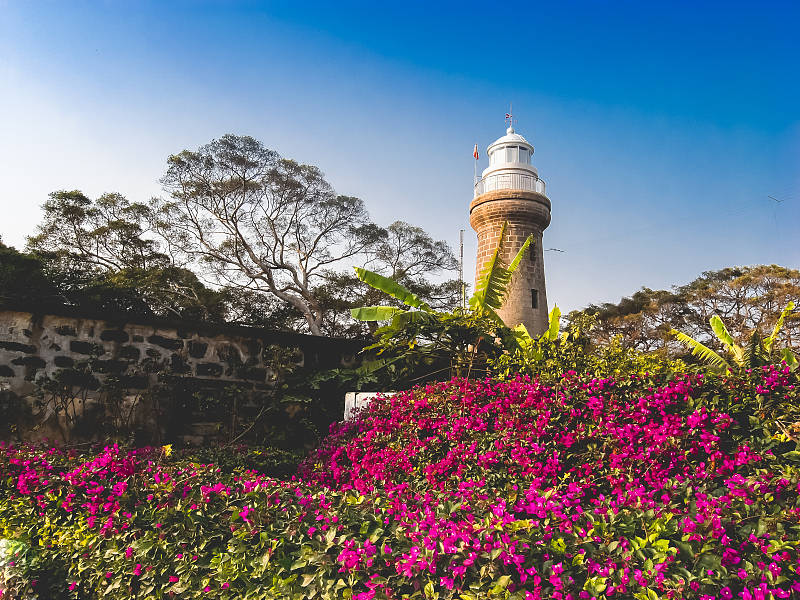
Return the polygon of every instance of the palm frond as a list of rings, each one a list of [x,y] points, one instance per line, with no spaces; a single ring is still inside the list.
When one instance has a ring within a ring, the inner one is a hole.
[[[766,364],[766,357],[763,345],[757,331],[753,331],[751,335],[748,347],[743,353],[741,366],[744,366],[748,368],[754,368]]]
[[[498,292],[507,282],[505,279],[506,271],[503,267],[501,259],[501,254],[507,223],[504,223],[501,230],[500,235],[499,242],[494,252],[489,260],[486,264],[476,284],[476,289],[470,301],[470,306],[474,309],[482,309],[487,303],[487,296],[491,297],[495,296]]]

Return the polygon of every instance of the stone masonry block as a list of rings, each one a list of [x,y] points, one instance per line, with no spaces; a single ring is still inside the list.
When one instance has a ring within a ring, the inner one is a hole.
[[[0,349],[3,349],[15,352],[27,353],[28,354],[33,354],[37,352],[37,348],[32,345],[9,341],[0,341]]]
[[[122,330],[103,330],[100,335],[100,339],[104,341],[122,342],[126,342],[130,339],[128,333]]]
[[[179,350],[183,348],[183,340],[174,338],[170,338],[158,335],[152,335],[147,338],[148,343],[170,350]]]
[[[106,352],[102,345],[86,341],[74,340],[70,342],[70,351],[77,354],[90,355],[96,354],[98,356],[102,355]]]

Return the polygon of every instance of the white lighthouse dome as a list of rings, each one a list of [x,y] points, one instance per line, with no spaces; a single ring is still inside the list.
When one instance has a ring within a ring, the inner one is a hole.
[[[487,154],[489,158],[489,167],[482,172],[483,177],[499,171],[522,173],[539,177],[537,171],[532,165],[531,161],[534,150],[533,146],[521,135],[515,132],[514,127],[509,126],[505,135],[499,138],[487,147]]]
[[[476,181],[474,193],[475,197],[487,192],[502,189],[518,189],[524,191],[533,191],[540,194],[545,195],[545,183],[539,178],[537,169],[531,164],[534,149],[532,144],[510,126],[506,131],[505,135],[497,139],[486,148],[489,161],[488,167],[482,171],[480,179]]]
[[[513,125],[507,128],[506,135],[499,138],[489,146],[487,150],[491,151],[495,146],[500,145],[517,144],[521,143],[528,147],[532,153],[533,151],[533,146],[521,135],[515,132]]]

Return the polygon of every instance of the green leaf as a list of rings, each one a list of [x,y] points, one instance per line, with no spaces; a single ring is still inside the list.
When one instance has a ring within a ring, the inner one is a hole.
[[[371,271],[362,268],[354,267],[358,278],[375,289],[385,292],[394,298],[413,308],[417,308],[429,312],[431,311],[431,307],[417,296],[396,281]]]
[[[711,327],[716,336],[722,343],[727,350],[733,354],[735,360],[739,366],[742,366],[744,357],[744,352],[742,348],[736,344],[726,327],[718,315],[714,315],[709,321]]]
[[[528,237],[512,260],[508,268],[511,275],[516,271],[520,264],[526,252],[531,244],[533,240],[533,236],[529,235]]]
[[[791,371],[795,371],[798,367],[798,360],[795,356],[791,349],[787,348],[783,348],[781,352],[781,356],[782,360],[786,362],[789,367]]]
[[[673,329],[669,332],[681,342],[690,347],[692,354],[699,357],[713,368],[722,369],[730,369],[730,366],[724,358],[714,351],[686,334]]]
[[[794,301],[790,301],[781,313],[776,323],[770,336],[764,339],[764,347],[767,353],[771,353],[773,345],[779,333],[783,326],[786,317],[791,314],[795,307]]]
[[[520,347],[524,350],[529,350],[534,345],[534,341],[524,324],[520,324],[513,328],[515,337]]]
[[[519,266],[533,239],[530,235],[507,267],[503,264],[502,257],[506,230],[508,222],[503,223],[498,244],[495,250],[476,283],[476,292],[470,300],[471,308],[480,313],[495,317],[502,325],[502,320],[496,315],[495,311],[500,309],[505,301],[512,276]]]
[[[362,321],[383,321],[392,319],[396,315],[403,312],[408,312],[403,309],[390,306],[367,306],[351,309],[351,315],[354,319]]]
[[[298,559],[293,562],[290,567],[290,570],[294,571],[295,570],[305,567],[309,563],[304,559]]]
[[[555,304],[549,315],[549,325],[548,329],[542,337],[547,340],[552,341],[557,340],[560,327],[560,320],[561,312],[558,306]]]

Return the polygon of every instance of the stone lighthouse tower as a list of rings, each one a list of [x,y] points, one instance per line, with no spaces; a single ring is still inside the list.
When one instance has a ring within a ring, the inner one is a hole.
[[[551,203],[545,193],[545,184],[531,163],[534,148],[525,138],[515,132],[512,122],[504,136],[499,138],[488,147],[489,165],[474,186],[474,198],[470,206],[470,223],[478,237],[478,249],[476,265],[476,282],[498,245],[503,222],[508,222],[502,259],[508,265],[529,235],[533,235],[532,245],[512,279],[508,296],[499,314],[508,326],[513,327],[521,323],[525,325],[531,335],[537,335],[545,331],[548,325],[548,312],[543,257],[542,236],[551,219]]]

